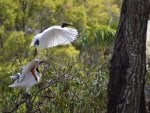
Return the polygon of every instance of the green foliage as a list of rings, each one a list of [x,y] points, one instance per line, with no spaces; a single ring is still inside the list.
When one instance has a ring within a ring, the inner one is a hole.
[[[61,47],[56,49],[56,50],[53,51],[54,56],[64,59],[69,60],[70,59],[74,59],[78,57],[79,55],[79,50],[76,50],[74,46],[70,45],[66,47]]]
[[[90,46],[95,45],[93,46],[97,45],[95,46],[103,45],[103,46],[107,44],[111,44],[113,42],[115,33],[115,30],[110,27],[111,26],[105,25],[101,25],[101,26],[94,28],[90,28],[88,29],[89,33],[82,41],[80,45],[83,44],[87,45],[85,46]]]
[[[24,90],[13,89],[8,87],[12,82],[9,77],[10,76],[20,71],[22,66],[29,62],[34,58],[38,58],[48,62],[39,68],[44,74],[44,75],[40,84],[32,88],[31,93],[31,110],[37,110],[35,113],[41,112],[44,113],[97,113],[101,112],[102,113],[106,112],[106,90],[108,71],[107,65],[108,60],[107,57],[111,47],[114,40],[116,25],[117,25],[120,3],[115,0],[52,0],[1,0],[0,3],[0,69],[0,112],[8,112],[12,111],[15,113],[21,113],[26,111],[26,101],[22,93]],[[60,24],[63,22],[68,22],[78,29],[79,35],[76,41],[69,45],[45,49],[37,49],[37,55],[35,48],[30,46],[30,42],[35,34],[54,24]]]

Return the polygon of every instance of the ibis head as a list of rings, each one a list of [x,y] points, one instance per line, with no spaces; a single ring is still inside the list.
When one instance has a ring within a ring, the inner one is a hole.
[[[69,26],[73,26],[70,24],[65,22],[60,26],[63,28]]]

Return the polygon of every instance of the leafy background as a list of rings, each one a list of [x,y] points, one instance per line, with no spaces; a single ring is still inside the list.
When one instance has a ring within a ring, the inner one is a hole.
[[[108,79],[108,74],[109,62],[112,51],[112,45],[114,41],[115,33],[118,20],[121,3],[117,0],[0,0],[0,112],[5,113],[22,113],[27,112],[27,104],[30,104],[30,112],[33,113],[106,113],[106,97],[107,95],[106,90]],[[29,46],[34,35],[53,25],[61,25],[62,22],[67,22],[72,23],[75,28],[78,29],[79,35],[77,40],[71,44],[64,46],[60,46],[52,48],[35,50],[35,48]],[[45,65],[41,66],[40,70],[43,74],[41,83],[32,88],[30,102],[27,103],[23,95],[24,91],[7,87],[12,83],[9,77],[14,74],[20,71],[22,66],[28,63],[34,58],[38,58],[46,61]]]

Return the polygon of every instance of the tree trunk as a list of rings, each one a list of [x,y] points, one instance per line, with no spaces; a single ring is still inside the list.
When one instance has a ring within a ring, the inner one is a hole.
[[[149,0],[123,0],[122,8],[121,13],[120,19],[116,35],[116,39],[114,48],[114,52],[111,61],[110,71],[109,75],[108,92],[108,104],[107,113],[145,113],[144,91],[145,76],[146,70],[146,52],[145,54],[146,46],[146,33],[148,17],[150,8],[149,5]]]

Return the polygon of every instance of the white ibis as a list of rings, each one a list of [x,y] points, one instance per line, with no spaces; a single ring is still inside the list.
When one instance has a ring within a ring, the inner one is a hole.
[[[35,46],[37,48],[44,48],[53,47],[59,45],[63,45],[68,44],[72,42],[77,38],[78,32],[75,28],[68,27],[66,26],[71,26],[71,25],[67,23],[64,23],[60,26],[52,26],[47,29],[46,29],[41,33],[37,34],[33,39],[31,43],[31,46]]]
[[[14,80],[15,80],[13,84],[9,85],[9,87],[20,88],[26,88],[26,92],[29,93],[30,88],[40,82],[41,76],[39,73],[38,67],[41,62],[37,59],[32,60],[31,62],[24,66],[21,75],[20,73],[14,74],[16,75],[9,77]]]

